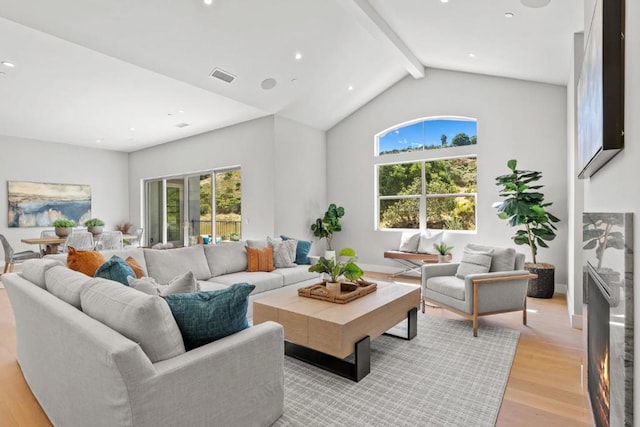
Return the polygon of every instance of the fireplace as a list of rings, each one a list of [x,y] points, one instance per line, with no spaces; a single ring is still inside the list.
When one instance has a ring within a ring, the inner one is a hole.
[[[620,213],[584,213],[583,218],[583,258],[585,265],[585,308],[583,312],[586,316],[586,346],[585,353],[587,386],[594,422],[597,427],[612,426],[633,426],[633,364],[634,360],[633,339],[634,318],[633,309],[633,270],[632,215]]]

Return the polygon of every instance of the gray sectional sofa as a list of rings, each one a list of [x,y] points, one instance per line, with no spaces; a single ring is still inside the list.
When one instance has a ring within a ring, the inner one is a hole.
[[[18,362],[33,393],[54,425],[69,426],[215,426],[269,426],[282,414],[284,394],[282,327],[276,323],[266,322],[189,351],[184,350],[177,326],[165,304],[158,303],[157,298],[105,279],[95,279],[66,268],[64,253],[25,263],[22,272],[2,276],[16,319]],[[115,254],[123,258],[133,257],[146,273],[162,284],[187,271],[193,271],[202,290],[218,290],[239,282],[247,282],[256,286],[249,300],[282,291],[292,286],[299,287],[317,282],[318,276],[307,271],[308,265],[267,272],[248,273],[244,243],[230,243],[216,246],[198,246],[167,250],[155,250],[139,248],[104,252],[105,259]],[[134,332],[142,335],[133,337],[117,328],[132,329],[131,323],[146,322]],[[138,309],[147,310],[154,306],[152,316],[143,315],[144,319],[132,318]]]

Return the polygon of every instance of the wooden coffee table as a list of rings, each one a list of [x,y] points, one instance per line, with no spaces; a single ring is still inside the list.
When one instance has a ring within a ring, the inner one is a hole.
[[[417,308],[420,302],[420,287],[399,284],[379,283],[377,291],[346,304],[339,304],[298,296],[297,289],[253,301],[253,323],[257,324],[270,320],[280,323],[284,327],[285,347],[285,354],[323,368],[358,382],[370,372],[370,341],[383,334],[404,319],[408,321],[407,337],[399,337],[410,340],[417,335]],[[351,362],[344,359],[355,352],[355,361]]]

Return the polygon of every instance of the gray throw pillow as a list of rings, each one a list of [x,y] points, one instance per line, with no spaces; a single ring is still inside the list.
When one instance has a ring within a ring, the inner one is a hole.
[[[489,272],[512,271],[515,269],[516,250],[512,248],[489,247],[470,243],[465,246],[468,248],[475,251],[492,251],[492,259]]]
[[[267,239],[268,244],[273,247],[273,254],[274,266],[277,268],[289,268],[296,267],[295,260],[296,256],[297,240],[293,239],[286,240],[284,241],[280,239],[273,239],[269,237]]]
[[[163,296],[182,293],[192,293],[200,291],[200,287],[194,276],[193,272],[190,271],[182,275],[174,277],[167,285],[160,285],[152,277],[145,277],[138,279],[132,277],[128,277],[129,286],[137,290],[150,295]]]
[[[456,277],[463,279],[470,274],[477,274],[489,272],[492,258],[492,251],[486,252],[478,251],[474,251],[465,247],[464,252],[456,273]]]

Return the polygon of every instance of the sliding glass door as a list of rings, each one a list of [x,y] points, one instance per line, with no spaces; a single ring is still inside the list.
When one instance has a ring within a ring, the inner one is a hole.
[[[171,243],[174,247],[197,244],[200,237],[208,237],[212,240],[239,240],[241,233],[241,176],[240,169],[231,169],[150,180],[146,182],[145,189],[146,206],[145,226],[149,246],[159,243]]]

